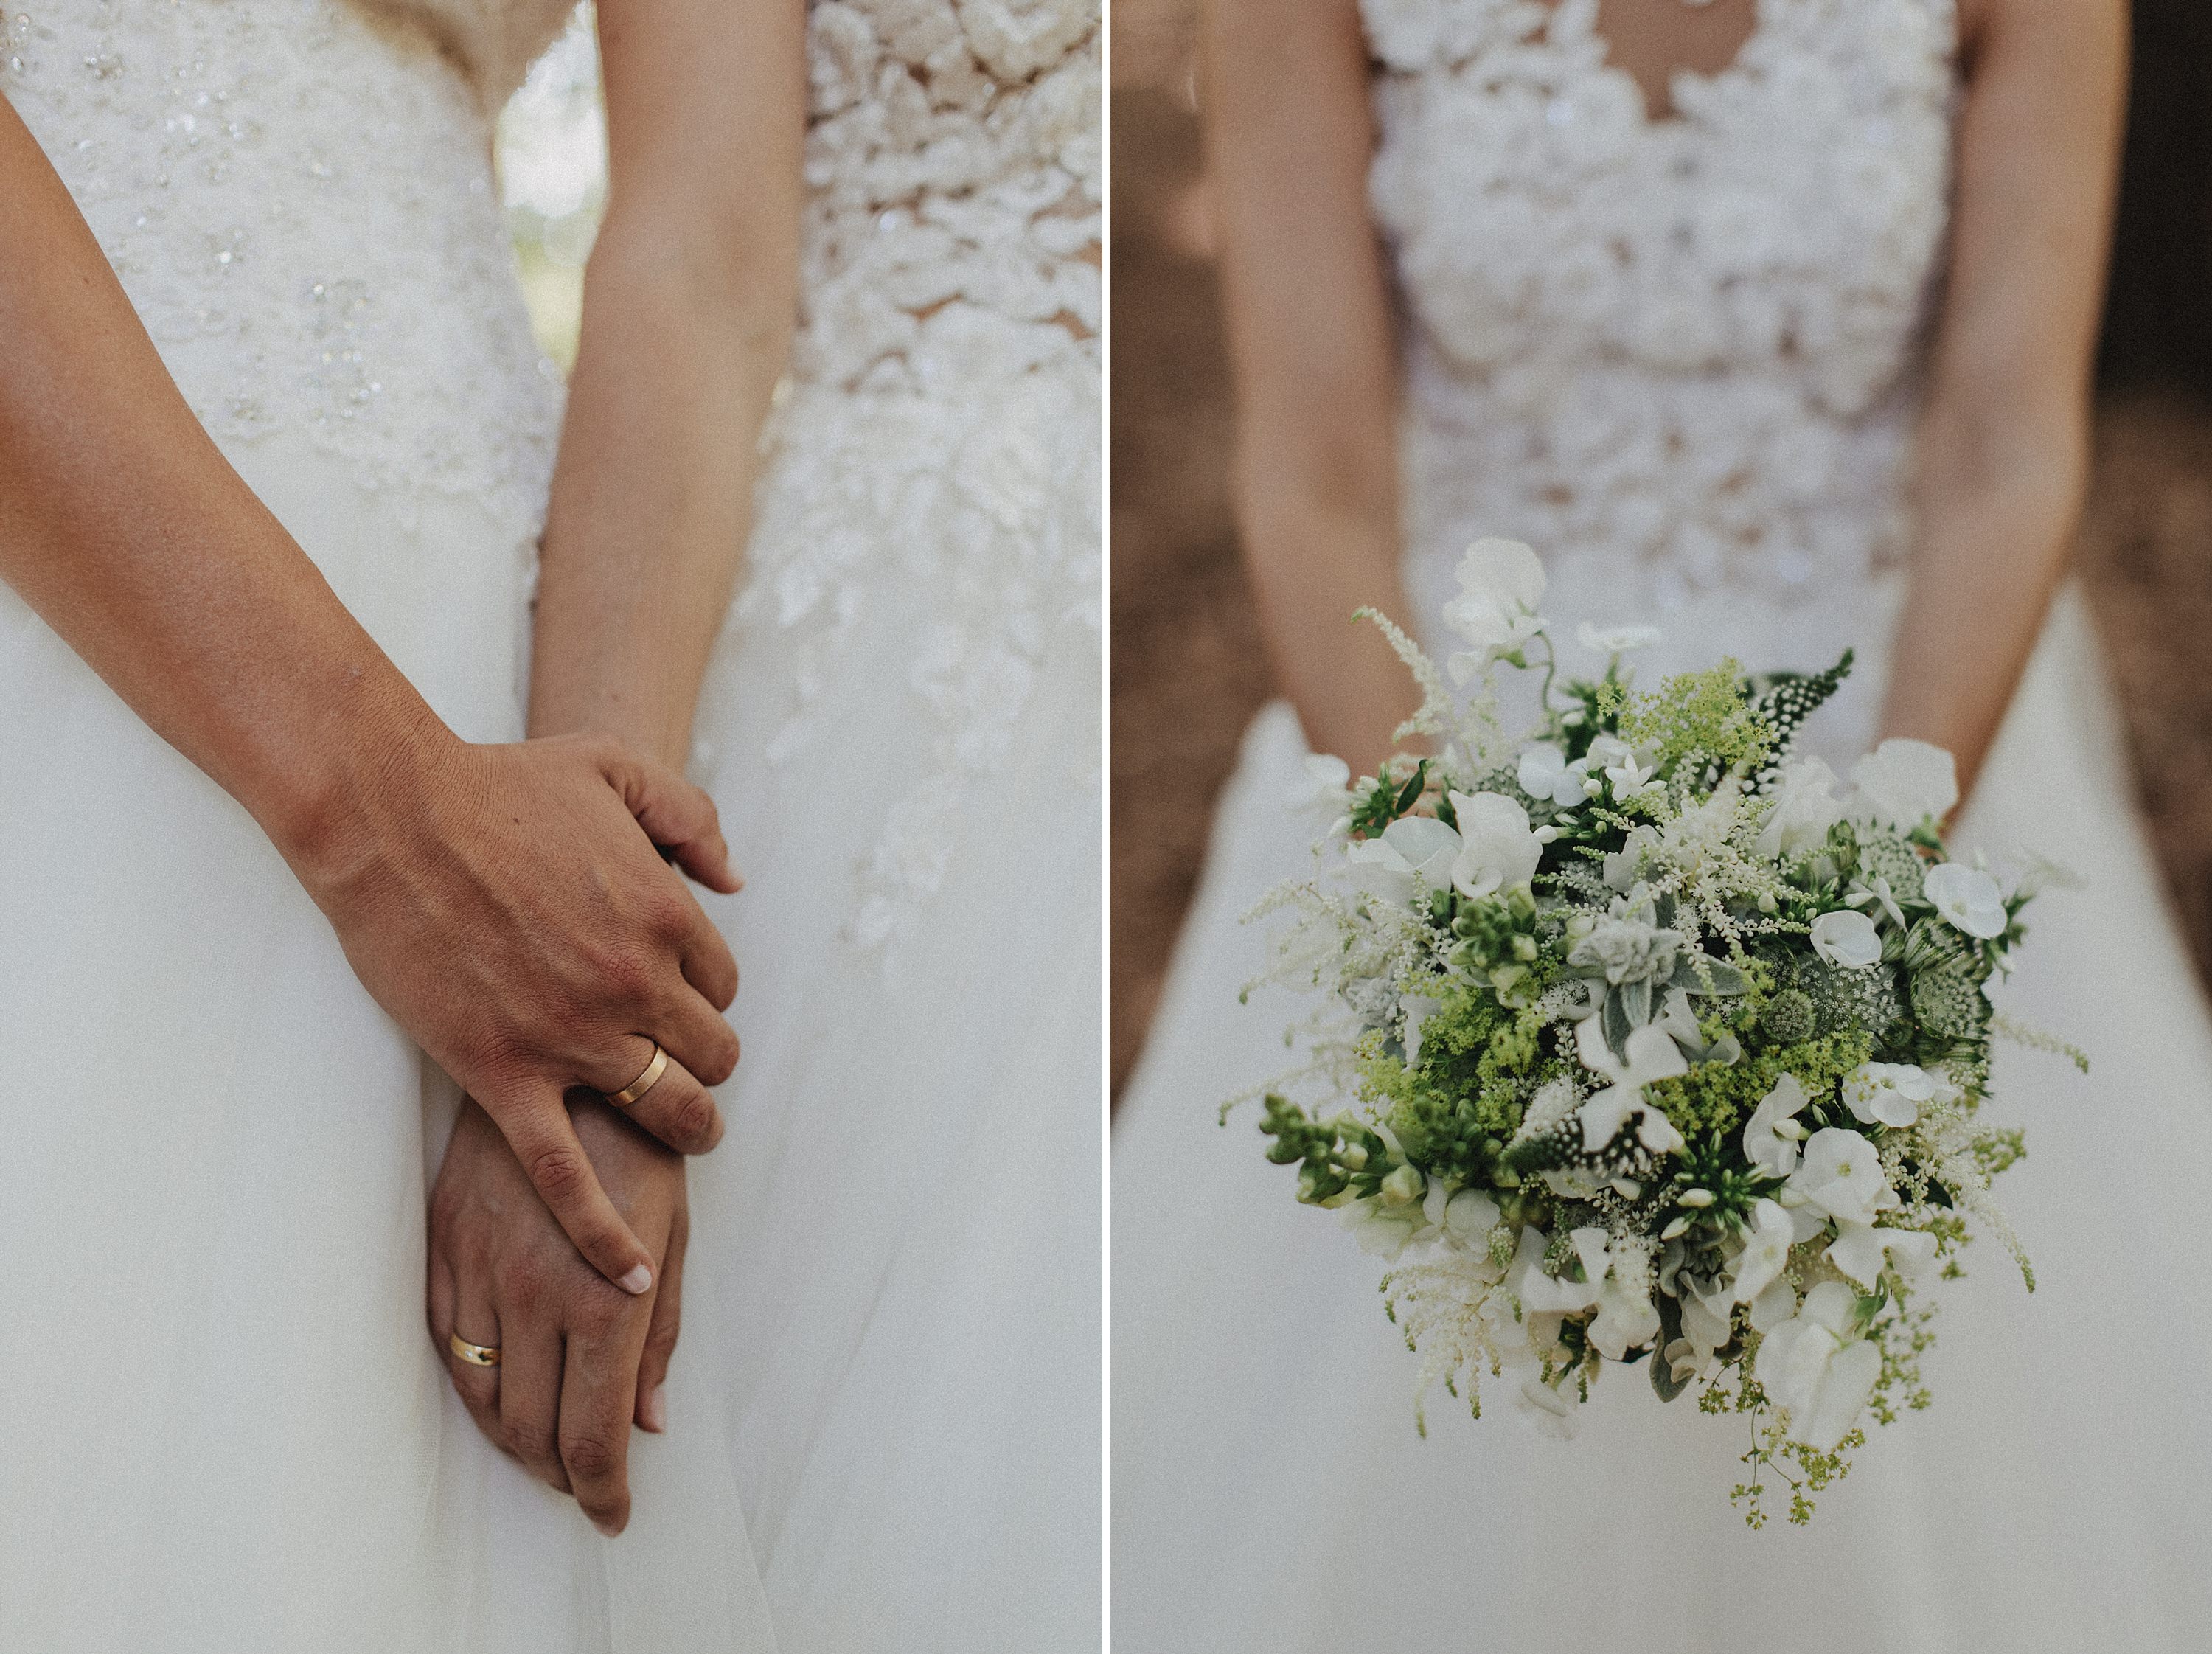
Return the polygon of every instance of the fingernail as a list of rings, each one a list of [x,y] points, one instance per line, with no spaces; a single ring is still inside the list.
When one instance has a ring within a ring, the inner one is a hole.
[[[641,1263],[620,1278],[617,1283],[623,1290],[634,1295],[642,1295],[650,1288],[653,1280],[652,1272],[647,1266]]]
[[[657,1433],[665,1431],[665,1385],[656,1384],[644,1396],[641,1409],[643,1426],[647,1430]]]
[[[611,1538],[618,1536],[622,1529],[611,1521],[592,1518],[594,1527],[605,1536]]]

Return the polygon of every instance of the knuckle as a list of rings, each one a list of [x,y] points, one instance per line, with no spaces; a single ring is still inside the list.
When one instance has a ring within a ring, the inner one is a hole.
[[[571,1478],[580,1483],[601,1484],[614,1475],[622,1464],[619,1447],[605,1432],[589,1429],[562,1437],[560,1445],[561,1458]]]
[[[564,1143],[538,1148],[529,1157],[527,1169],[532,1183],[550,1203],[560,1202],[580,1195],[590,1185],[591,1171],[580,1151]]]
[[[704,1145],[719,1134],[719,1116],[712,1100],[703,1090],[695,1092],[677,1108],[672,1118],[672,1134],[684,1143]]]
[[[644,1000],[650,994],[655,977],[653,956],[643,946],[617,945],[601,949],[593,964],[603,990],[625,1003],[633,1004]]]
[[[531,1314],[543,1307],[553,1294],[552,1272],[536,1256],[524,1253],[503,1261],[496,1272],[497,1290],[510,1313]]]
[[[648,1335],[645,1347],[646,1356],[665,1363],[672,1357],[679,1340],[680,1323],[676,1317],[671,1317],[665,1321],[656,1324]]]

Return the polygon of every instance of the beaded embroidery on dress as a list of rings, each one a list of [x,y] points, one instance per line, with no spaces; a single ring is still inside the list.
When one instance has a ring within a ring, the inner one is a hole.
[[[487,500],[501,514],[534,523],[543,510],[557,422],[559,385],[551,364],[513,347],[528,331],[491,169],[487,110],[511,86],[477,82],[440,44],[461,28],[504,78],[550,41],[566,8],[540,0],[530,9],[439,0],[440,32],[431,33],[425,5],[362,9],[339,0],[21,0],[6,12],[0,84],[71,190],[201,422],[219,435],[246,440],[276,429],[303,429],[349,463],[362,483],[402,501],[421,489]],[[424,270],[439,270],[471,305],[419,303]]]

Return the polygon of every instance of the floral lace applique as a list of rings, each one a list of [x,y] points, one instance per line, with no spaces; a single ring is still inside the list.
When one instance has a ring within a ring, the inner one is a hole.
[[[1096,0],[823,0],[812,9],[801,328],[794,349],[793,391],[775,421],[747,585],[731,643],[764,624],[804,630],[794,714],[769,752],[785,762],[823,736],[807,714],[832,673],[874,667],[848,657],[869,603],[913,602],[906,678],[927,774],[891,808],[860,876],[854,937],[865,946],[885,942],[939,889],[957,847],[957,820],[975,787],[1004,766],[1037,683],[1057,654],[1098,650],[1102,577],[1099,471],[1100,11]],[[1067,755],[1075,784],[1097,786],[1095,755]]]
[[[1905,468],[1918,396],[1912,364],[1948,219],[1956,33],[1950,0],[1759,0],[1755,30],[1730,68],[1675,78],[1676,118],[1653,120],[1632,76],[1607,62],[1593,0],[1364,0],[1382,137],[1370,185],[1411,318],[1407,464],[1416,587],[1435,588],[1468,538],[1492,532],[1528,540],[1562,560],[1603,561],[1625,609],[1668,610],[1697,593],[1723,589],[1793,605],[1858,583],[1904,555]]]

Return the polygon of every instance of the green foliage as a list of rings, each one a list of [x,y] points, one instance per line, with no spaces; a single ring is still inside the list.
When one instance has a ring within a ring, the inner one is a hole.
[[[1869,1058],[1872,1042],[1863,1031],[1846,1030],[1814,1039],[1771,1048],[1732,1064],[1701,1063],[1682,1076],[1650,1084],[1644,1094],[1686,1137],[1694,1140],[1711,1133],[1724,1135],[1737,1131],[1785,1072],[1796,1075],[1811,1097],[1834,1098],[1844,1075]]]
[[[1654,695],[1636,697],[1620,715],[1620,737],[1637,748],[1656,751],[1661,773],[1674,774],[1709,765],[1725,770],[1740,766],[1750,770],[1765,763],[1774,751],[1776,738],[1772,727],[1748,698],[1741,669],[1734,660],[1725,660],[1713,669],[1668,678]]]
[[[1425,790],[1431,761],[1425,757],[1418,762],[1412,775],[1401,782],[1387,772],[1375,780],[1354,804],[1350,813],[1351,830],[1357,836],[1378,837],[1391,824],[1413,810]]]
[[[1520,1125],[1530,1074],[1540,1058],[1541,1021],[1534,1008],[1509,1009],[1487,988],[1462,984],[1445,997],[1422,1025],[1418,1057],[1410,1065],[1374,1040],[1363,1050],[1360,1066],[1364,1094],[1376,1105],[1413,1163],[1429,1174],[1464,1182],[1486,1181],[1483,1173]]]

